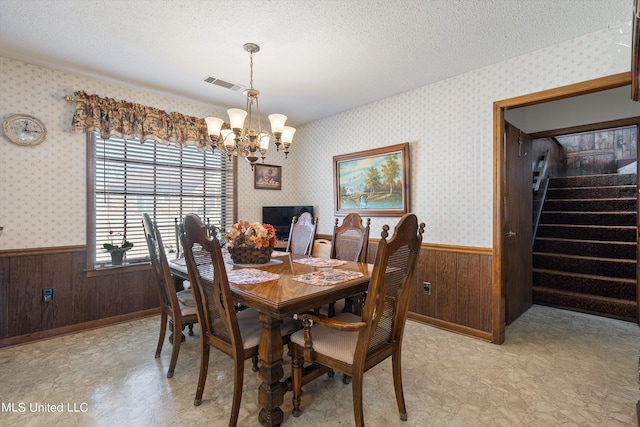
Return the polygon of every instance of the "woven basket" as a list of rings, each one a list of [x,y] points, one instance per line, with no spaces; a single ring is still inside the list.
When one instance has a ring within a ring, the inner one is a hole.
[[[235,247],[233,248],[229,248],[229,252],[234,263],[239,264],[264,264],[270,261],[273,247],[266,247],[258,249],[247,247]]]

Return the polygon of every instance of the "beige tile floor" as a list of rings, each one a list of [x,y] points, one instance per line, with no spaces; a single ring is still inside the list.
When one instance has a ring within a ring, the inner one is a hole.
[[[386,361],[365,375],[365,421],[368,426],[541,426],[637,426],[636,403],[640,398],[638,363],[640,351],[640,328],[636,324],[538,306],[534,306],[508,328],[506,344],[498,346],[410,321],[406,328],[403,357],[404,387],[409,419],[406,423],[399,420],[393,392],[390,361]],[[197,408],[192,405],[198,371],[199,345],[197,336],[188,338],[182,347],[174,378],[165,378],[171,347],[167,341],[161,359],[153,358],[159,325],[158,318],[153,317],[0,350],[0,426],[227,426],[231,402],[231,364],[227,357],[213,350],[203,404]],[[285,396],[283,426],[353,426],[351,388],[336,378],[322,377],[306,387],[302,402],[303,414],[298,419],[291,416],[290,393]],[[240,426],[257,426],[257,378],[246,362],[243,401],[239,419]],[[30,412],[39,404],[62,405],[63,412]],[[287,360],[284,371],[288,374],[291,366]],[[17,412],[9,412],[11,403]]]

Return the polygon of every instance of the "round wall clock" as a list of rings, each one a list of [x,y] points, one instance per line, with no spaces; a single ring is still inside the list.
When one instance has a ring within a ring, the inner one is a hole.
[[[40,144],[46,139],[47,131],[43,122],[32,116],[24,114],[15,114],[8,117],[4,120],[2,125],[4,133],[9,140],[16,144],[24,146],[34,146]]]

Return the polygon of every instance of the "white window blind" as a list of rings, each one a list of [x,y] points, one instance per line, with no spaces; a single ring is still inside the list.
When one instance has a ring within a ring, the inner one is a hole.
[[[225,227],[233,221],[233,163],[219,153],[210,150],[199,151],[193,146],[178,147],[151,142],[127,141],[114,137],[105,140],[95,135],[95,197],[96,263],[110,263],[110,256],[103,247],[104,242],[120,246],[124,238],[135,245],[126,254],[128,262],[149,257],[142,224],[142,214],[146,212],[158,223],[166,252],[176,251],[175,217],[180,221],[188,213],[195,213],[212,224]]]

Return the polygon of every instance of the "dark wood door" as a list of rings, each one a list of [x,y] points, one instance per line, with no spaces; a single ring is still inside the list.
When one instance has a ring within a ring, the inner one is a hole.
[[[638,174],[640,171],[640,167],[637,160],[636,163],[636,195],[637,199],[636,203],[637,217],[636,219],[637,223],[636,248],[636,277],[637,321],[640,326],[640,250],[638,249],[640,242],[640,182],[638,179]],[[640,121],[635,128],[635,142],[632,142],[637,154],[640,144]],[[640,427],[640,399],[638,402],[638,407],[639,427]],[[636,1],[636,10],[640,10],[640,0]],[[635,22],[639,22],[637,18]]]
[[[514,126],[505,122],[504,150],[505,168],[503,219],[504,227],[502,237],[503,258],[502,267],[505,301],[505,318],[506,324],[510,324],[529,308],[532,304],[532,185],[533,181],[532,162],[532,138]]]

